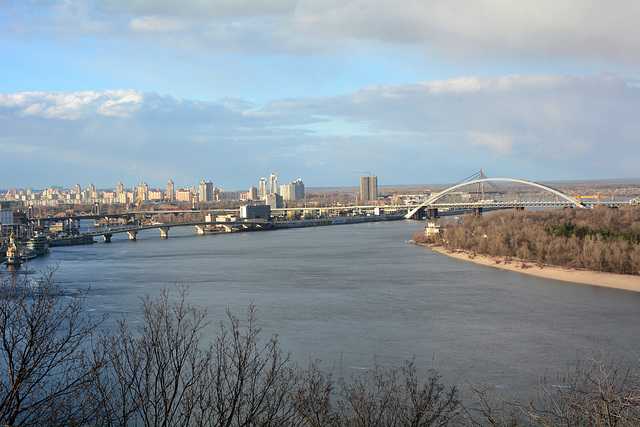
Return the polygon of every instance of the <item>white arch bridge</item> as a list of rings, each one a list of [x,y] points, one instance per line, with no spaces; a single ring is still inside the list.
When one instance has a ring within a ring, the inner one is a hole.
[[[452,186],[432,196],[423,203],[408,212],[405,216],[407,219],[416,217],[416,214],[423,209],[436,209],[439,207],[446,207],[473,208],[477,209],[482,207],[498,209],[512,208],[522,208],[526,206],[539,207],[561,207],[565,206],[585,208],[584,204],[564,193],[549,186],[526,180],[511,178],[481,178]],[[463,187],[474,184],[479,184],[495,181],[511,182],[535,187],[544,190],[557,196],[558,201],[554,202],[496,202],[482,203],[478,202],[470,203],[453,203],[439,204],[435,202],[452,192]]]

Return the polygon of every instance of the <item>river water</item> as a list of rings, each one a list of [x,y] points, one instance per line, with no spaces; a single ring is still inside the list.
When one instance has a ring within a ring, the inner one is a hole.
[[[214,323],[224,319],[226,307],[242,319],[251,300],[258,308],[258,322],[267,337],[276,332],[282,347],[306,367],[309,361],[319,359],[326,368],[337,366],[347,376],[372,366],[374,358],[383,366],[397,366],[414,357],[419,374],[426,379],[427,369],[436,368],[446,384],[482,384],[520,394],[530,394],[543,374],[552,377],[591,349],[603,348],[633,367],[639,353],[640,293],[548,280],[456,260],[408,242],[422,223],[413,221],[393,221],[283,230],[198,236],[194,228],[172,228],[168,239],[161,239],[158,229],[139,232],[137,241],[129,241],[126,234],[115,234],[111,243],[98,242],[91,246],[54,247],[48,255],[29,261],[28,269],[33,272],[56,267],[55,278],[66,289],[83,289],[91,285],[85,308],[96,314],[107,313],[112,321],[124,314],[133,328],[139,316],[140,295],[158,296],[162,288],[182,284],[189,286],[189,300],[200,308],[206,308]]]

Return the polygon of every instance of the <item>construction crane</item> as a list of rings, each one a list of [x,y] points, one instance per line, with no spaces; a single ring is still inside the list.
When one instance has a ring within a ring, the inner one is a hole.
[[[142,207],[144,201],[143,196],[140,192],[137,197],[136,205],[135,207],[135,211],[140,211]]]
[[[368,171],[363,171],[359,172],[353,172],[351,173],[365,174],[363,175],[367,176],[379,175],[379,173],[372,172]]]

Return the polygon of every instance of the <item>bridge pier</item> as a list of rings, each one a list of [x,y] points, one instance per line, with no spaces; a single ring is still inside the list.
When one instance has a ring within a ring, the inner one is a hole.
[[[201,225],[196,225],[197,233],[199,235],[204,235],[205,233],[205,227],[207,226]]]
[[[483,211],[482,207],[474,207],[472,210],[473,215],[476,216],[481,216]]]
[[[410,219],[417,220],[422,220],[425,216],[425,209],[426,208],[422,207],[418,209],[417,209],[410,218]]]
[[[524,206],[517,206],[513,208],[515,209],[513,210],[518,211],[523,211],[525,210]]]
[[[426,211],[428,217],[433,220],[439,217],[438,212],[438,208],[428,208]]]
[[[164,239],[168,238],[168,232],[170,228],[171,227],[159,227],[160,232],[161,234],[161,238],[165,238]]]
[[[129,236],[129,240],[136,240],[136,237],[138,232],[136,231],[127,231],[127,233]]]
[[[111,241],[112,234],[105,234],[103,235],[104,243],[110,243]]]

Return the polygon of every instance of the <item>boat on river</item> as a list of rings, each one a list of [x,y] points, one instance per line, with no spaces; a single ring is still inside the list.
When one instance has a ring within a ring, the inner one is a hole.
[[[88,235],[80,235],[76,236],[72,236],[56,237],[52,238],[51,243],[50,241],[50,246],[54,247],[59,246],[69,246],[90,244],[94,243],[92,236]]]
[[[39,254],[34,250],[26,248],[25,248],[20,252],[20,256],[21,260],[26,261],[30,259],[36,258]]]
[[[37,256],[44,255],[49,253],[50,241],[48,237],[42,234],[35,234],[27,243],[27,250],[35,252]]]

